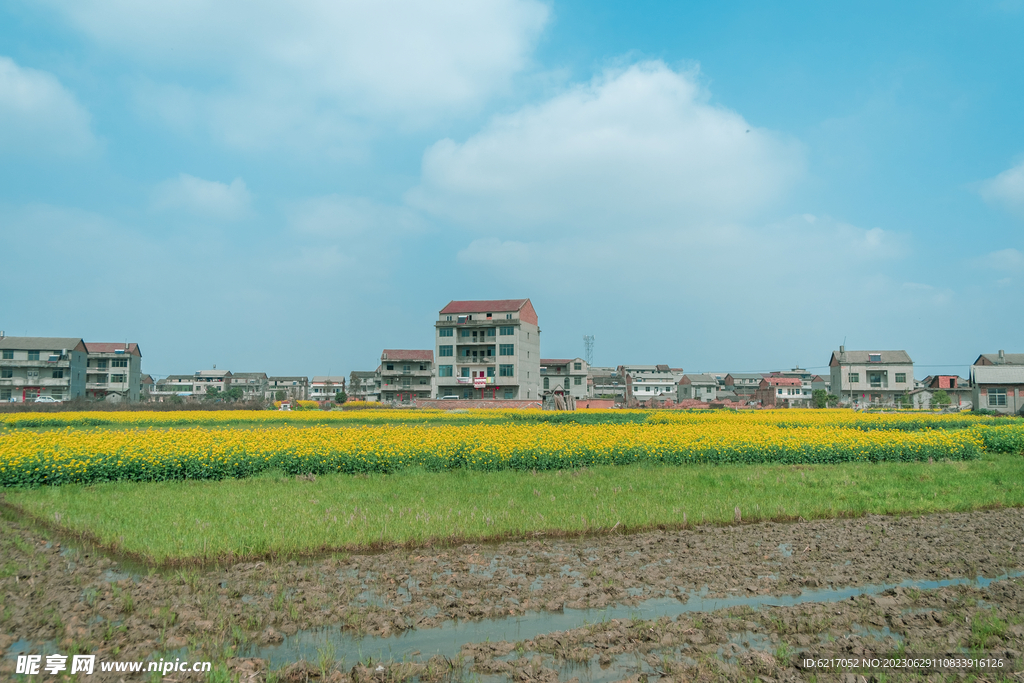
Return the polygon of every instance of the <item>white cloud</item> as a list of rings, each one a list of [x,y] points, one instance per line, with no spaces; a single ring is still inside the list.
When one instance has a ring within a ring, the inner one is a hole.
[[[975,265],[982,268],[992,269],[1000,271],[1024,271],[1024,253],[1014,248],[1008,248],[1001,250],[992,252],[980,258],[975,260]]]
[[[410,204],[482,230],[550,231],[622,231],[650,225],[672,226],[727,221],[751,215],[777,201],[803,172],[803,153],[797,144],[747,122],[739,114],[709,103],[708,96],[696,82],[696,74],[674,72],[658,61],[606,73],[543,103],[494,120],[482,131],[461,144],[446,138],[432,146],[424,155],[421,184],[406,196]]]
[[[153,195],[154,207],[161,210],[182,210],[197,216],[226,220],[236,220],[247,216],[250,211],[251,196],[244,182],[238,177],[229,184],[201,179],[184,173],[177,178],[162,182],[155,189]]]
[[[419,214],[405,207],[381,204],[366,198],[329,195],[307,199],[297,203],[290,209],[289,226],[298,232],[312,236],[350,239],[364,235],[393,236],[421,232],[425,226]]]
[[[534,43],[548,20],[549,8],[538,0],[480,0],[468,3],[457,0],[296,0],[287,4],[268,0],[181,0],[177,2],[147,3],[130,0],[81,0],[72,3],[50,2],[76,27],[101,46],[128,57],[156,76],[141,85],[138,97],[154,112],[166,113],[175,124],[208,125],[218,137],[235,146],[258,147],[295,144],[296,140],[343,138],[351,125],[383,119],[405,125],[417,125],[475,109],[493,95],[507,89],[512,76],[527,67]],[[160,105],[174,95],[177,101],[168,112]]]
[[[1001,205],[1024,218],[1024,161],[1018,165],[1007,170],[992,178],[980,183],[979,190],[982,197],[989,203]]]
[[[89,114],[70,92],[50,73],[20,66],[9,58],[0,56],[0,152],[57,155],[78,155],[95,147],[96,141],[91,131]]]

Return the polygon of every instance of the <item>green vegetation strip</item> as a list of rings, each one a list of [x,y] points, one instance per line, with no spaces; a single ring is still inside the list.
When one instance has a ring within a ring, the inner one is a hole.
[[[3,492],[3,504],[31,518],[150,563],[173,566],[242,559],[306,555],[335,550],[357,550],[406,545],[615,532],[706,523],[733,523],[738,506],[743,521],[827,518],[868,514],[916,514],[1024,505],[1024,459],[1018,455],[986,454],[979,460],[959,462],[816,465],[728,465],[708,467],[634,466],[551,472],[426,472],[409,469],[393,475],[326,475],[311,480],[273,474],[242,480],[74,485]]]

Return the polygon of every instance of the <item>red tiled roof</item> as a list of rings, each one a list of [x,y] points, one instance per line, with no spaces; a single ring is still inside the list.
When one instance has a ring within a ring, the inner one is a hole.
[[[528,301],[528,299],[514,299],[508,300],[452,301],[440,311],[440,314],[458,314],[519,311]]]
[[[776,377],[766,377],[763,381],[767,382],[769,386],[802,386],[801,380],[796,378]]]
[[[88,353],[113,353],[118,350],[127,349],[127,353],[141,356],[141,353],[136,343],[109,343],[85,342]]]
[[[392,361],[400,360],[433,361],[433,350],[412,350],[390,349],[384,349],[382,355],[381,359]]]

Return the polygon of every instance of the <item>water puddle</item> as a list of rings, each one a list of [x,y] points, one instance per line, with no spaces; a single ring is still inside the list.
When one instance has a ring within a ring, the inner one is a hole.
[[[354,635],[335,626],[299,632],[286,638],[281,644],[247,648],[240,656],[266,658],[274,668],[301,659],[316,661],[319,648],[332,644],[337,657],[351,664],[369,657],[379,660],[427,659],[435,655],[455,658],[464,644],[503,641],[514,642],[528,640],[551,632],[568,630],[613,619],[640,619],[649,620],[695,612],[712,612],[733,607],[786,607],[806,603],[832,603],[863,595],[876,595],[895,588],[929,590],[950,586],[967,585],[985,588],[993,582],[1024,576],[1024,571],[1015,571],[992,578],[978,577],[973,579],[962,577],[940,580],[908,580],[893,584],[877,584],[854,587],[807,590],[796,596],[775,596],[763,595],[710,597],[707,588],[682,594],[687,599],[655,598],[631,607],[618,605],[599,609],[566,609],[562,612],[531,612],[513,617],[475,621],[448,621],[435,628],[408,631],[388,637]],[[885,629],[863,628],[863,634],[897,638],[896,634]]]

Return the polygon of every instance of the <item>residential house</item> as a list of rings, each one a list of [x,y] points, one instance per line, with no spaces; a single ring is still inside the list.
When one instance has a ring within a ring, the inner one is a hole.
[[[769,376],[763,378],[755,395],[755,400],[759,401],[763,407],[801,408],[811,406],[811,392],[809,382],[806,387],[800,378],[794,377]]]
[[[718,383],[716,378],[709,374],[683,374],[677,385],[677,401],[690,400],[700,400],[704,402],[710,402],[717,399],[718,391]]]
[[[232,374],[231,389],[239,388],[242,394],[241,400],[248,401],[266,401],[269,389],[269,378],[267,374],[262,372],[241,372]]]
[[[0,401],[30,402],[40,397],[47,397],[60,401],[85,397],[88,349],[81,338],[9,337],[0,332]]]
[[[353,371],[350,373],[347,392],[348,400],[372,402],[380,401],[380,366],[377,371]]]
[[[732,391],[739,397],[747,397],[752,398],[757,391],[764,376],[762,373],[728,373],[724,379],[724,385],[727,391]]]
[[[1006,414],[1024,414],[1024,364],[1005,363],[977,364],[971,366],[972,403],[974,409],[984,409]],[[1016,356],[1024,356],[1024,354],[1006,354]]]
[[[542,391],[554,391],[557,387],[561,387],[566,395],[570,395],[578,400],[589,398],[588,385],[588,364],[581,357],[570,359],[541,359],[540,371],[542,380]]]
[[[308,377],[302,376],[269,376],[267,387],[268,394],[267,398],[271,400],[309,400],[309,381]]]
[[[154,387],[154,380],[150,374],[142,374],[140,377],[140,401],[147,401],[151,400],[151,394]]]
[[[897,396],[908,394],[914,387],[913,362],[904,350],[848,351],[841,345],[839,350],[833,352],[829,363],[832,393],[838,396],[841,404],[854,406],[877,405],[895,405]]]
[[[996,365],[1024,365],[1024,353],[1006,354],[1004,350],[1000,350],[995,354],[981,354],[976,360],[973,365],[977,366]]]
[[[110,343],[86,342],[87,360],[86,397],[93,400],[103,400],[116,403],[124,401],[135,402],[140,400],[141,370],[141,351],[136,343]]]
[[[384,349],[381,356],[381,400],[388,402],[409,403],[418,398],[432,398],[433,361],[433,350],[416,350]]]
[[[338,392],[345,392],[346,388],[346,378],[343,376],[313,376],[310,386],[310,399],[320,401],[334,401]]]
[[[810,381],[812,391],[823,390],[827,392],[825,393],[831,394],[831,386],[830,377],[820,376],[822,375],[814,375]]]
[[[619,375],[615,367],[605,367],[589,366],[588,373],[588,383],[592,398],[608,398],[617,400],[625,398],[625,379]]]
[[[967,381],[955,375],[937,375],[928,377],[921,382],[921,386],[909,392],[912,407],[916,409],[930,409],[938,406],[933,401],[934,395],[940,391],[944,392],[950,400],[949,405],[961,409],[969,409],[973,406],[972,389]]]
[[[183,398],[192,398],[195,381],[195,374],[191,375],[170,375],[165,378],[158,380],[155,384],[151,394],[152,400],[162,401],[170,397],[175,396]]]
[[[527,400],[540,398],[541,386],[540,328],[537,314],[529,299],[452,301],[439,311],[438,319],[435,323],[435,352],[437,367],[435,382],[435,397],[455,396],[465,399],[508,399]]]
[[[197,371],[193,375],[193,386],[192,393],[194,397],[203,398],[209,397],[215,394],[225,392],[231,388],[233,375],[230,371],[217,370],[215,365],[213,369]]]
[[[673,402],[677,399],[678,391],[677,385],[683,374],[682,368],[671,368],[667,365],[622,365],[617,368],[618,373],[626,379],[625,396],[627,405],[639,405],[646,404],[653,399],[663,401],[668,400]]]

